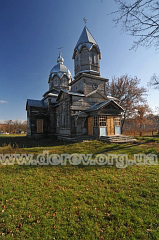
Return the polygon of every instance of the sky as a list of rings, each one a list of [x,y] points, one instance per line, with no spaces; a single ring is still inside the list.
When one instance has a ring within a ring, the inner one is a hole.
[[[13,120],[19,119],[26,120],[26,99],[42,99],[42,95],[49,89],[48,80],[50,71],[56,62],[59,52],[59,47],[62,46],[62,54],[65,61],[64,63],[69,69],[74,77],[74,63],[72,59],[73,51],[82,31],[84,27],[83,17],[87,18],[87,27],[99,45],[102,54],[101,65],[101,76],[111,80],[113,76],[119,77],[126,74],[132,77],[137,76],[141,81],[141,85],[147,88],[147,84],[154,73],[158,74],[159,53],[152,47],[148,49],[140,47],[136,50],[130,50],[134,38],[122,32],[120,26],[115,26],[113,21],[114,15],[110,14],[117,10],[117,6],[113,0],[13,0],[0,0],[0,121]],[[147,98],[149,106],[153,109],[159,105],[159,90],[149,89]]]

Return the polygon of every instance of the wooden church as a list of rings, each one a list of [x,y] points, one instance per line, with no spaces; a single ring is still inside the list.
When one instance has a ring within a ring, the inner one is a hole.
[[[42,100],[36,100],[28,99],[26,105],[28,125],[28,137],[34,136],[49,135],[54,135],[61,139],[69,139],[67,140],[75,139],[81,136],[89,136],[98,139],[104,136],[121,135],[121,115],[124,110],[118,103],[117,99],[107,95],[107,89],[108,79],[104,78],[100,75],[100,67],[101,53],[98,45],[94,38],[86,26],[85,26],[77,43],[74,49],[73,55],[74,63],[74,69],[75,75],[73,80],[69,69],[64,64],[64,60],[61,51],[57,60],[57,64],[51,69],[48,81],[49,86],[49,90],[44,93]]]

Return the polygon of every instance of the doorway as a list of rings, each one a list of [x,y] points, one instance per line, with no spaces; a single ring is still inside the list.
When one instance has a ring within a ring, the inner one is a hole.
[[[120,135],[121,133],[121,121],[119,117],[115,117],[117,118],[114,118],[115,132],[115,135]]]
[[[88,119],[88,135],[92,136],[93,134],[93,119],[94,118],[90,117]]]
[[[37,119],[37,133],[43,133],[43,119]]]

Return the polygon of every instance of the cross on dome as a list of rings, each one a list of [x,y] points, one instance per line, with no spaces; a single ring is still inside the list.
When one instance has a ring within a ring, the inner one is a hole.
[[[59,53],[63,54],[62,53],[62,49],[63,47],[62,46],[57,49],[59,49]]]
[[[60,47],[58,48],[59,50],[59,56],[57,60],[57,62],[63,64],[64,62],[64,58],[62,56],[62,48],[64,47]]]
[[[83,18],[84,22],[84,23],[86,27],[87,19],[85,17]]]

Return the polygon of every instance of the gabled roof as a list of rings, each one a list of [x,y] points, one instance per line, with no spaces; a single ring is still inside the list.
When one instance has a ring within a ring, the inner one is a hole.
[[[81,97],[85,97],[85,94],[78,93],[69,91],[62,89],[61,90],[57,98],[57,102],[58,101],[62,93],[65,93],[69,95],[77,96]]]
[[[102,108],[111,103],[116,104],[114,105],[118,106],[118,108],[119,108],[123,111],[125,110],[118,104],[114,101],[112,100],[109,100],[99,103],[93,105],[85,110],[87,112],[96,111]]]
[[[118,98],[107,95],[107,99],[110,100],[118,100],[119,102],[119,99]]]
[[[118,99],[113,97],[104,95],[101,91],[98,90],[98,89],[91,92],[86,95],[81,93],[73,92],[62,89],[61,89],[59,94],[57,98],[57,102],[58,101],[62,93],[65,93],[69,95],[82,97],[86,97],[86,98],[91,96],[92,95],[97,93],[98,94],[103,98],[104,98],[103,101],[104,99],[110,101],[108,102],[113,101],[114,103],[114,100],[118,100]],[[115,101],[115,105],[116,103],[120,108],[120,104],[119,106]]]
[[[92,95],[97,93],[98,94],[104,98],[105,99],[107,99],[107,96],[105,95],[97,89],[98,90],[95,90],[87,94],[86,97],[88,97]]]
[[[98,45],[94,38],[86,26],[85,26],[77,43],[75,48],[79,46],[80,44],[87,43],[91,43],[97,45]]]
[[[26,108],[27,106],[36,107],[43,108],[47,108],[48,106],[46,103],[41,100],[39,100],[27,99]]]
[[[99,90],[97,89],[87,94],[85,97],[88,97],[92,95],[97,93],[98,94],[104,98],[104,99],[109,100],[119,100],[116,98],[111,96],[105,95]]]

